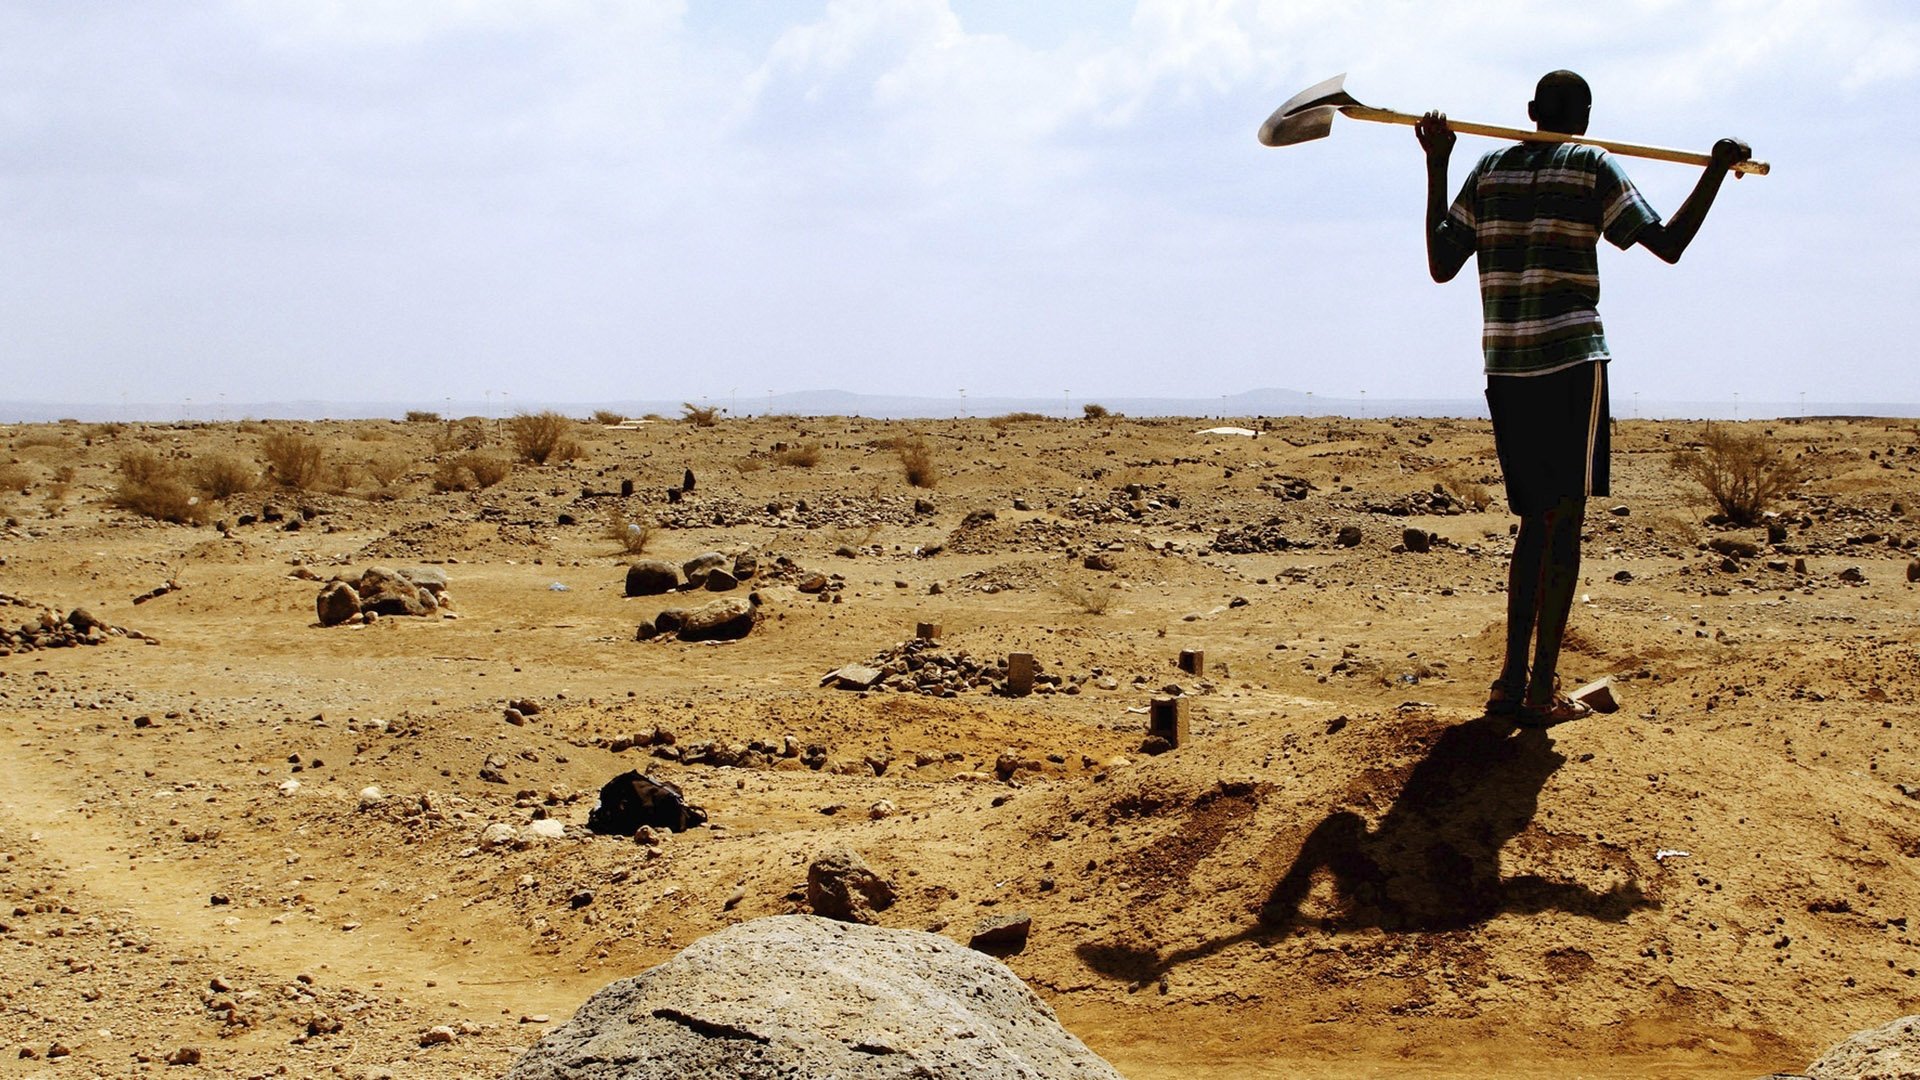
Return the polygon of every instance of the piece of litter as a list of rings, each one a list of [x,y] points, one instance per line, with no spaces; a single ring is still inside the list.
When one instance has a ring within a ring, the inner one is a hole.
[[[1124,711],[1131,713],[1143,714],[1150,712],[1150,707],[1146,706],[1137,706],[1133,707],[1129,707]]]
[[[1663,862],[1669,859],[1690,857],[1691,853],[1689,851],[1674,849],[1660,849],[1656,851],[1654,856],[1657,862]]]
[[[570,591],[570,587],[558,581],[551,583],[548,587],[548,591],[559,592]]]

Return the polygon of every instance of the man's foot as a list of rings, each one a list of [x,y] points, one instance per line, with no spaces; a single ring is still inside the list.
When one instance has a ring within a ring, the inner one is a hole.
[[[1522,710],[1527,681],[1524,674],[1517,678],[1502,678],[1496,680],[1491,684],[1484,711],[1491,716],[1513,716]]]
[[[1523,704],[1513,718],[1516,725],[1529,728],[1545,728],[1571,721],[1584,719],[1593,715],[1595,710],[1583,702],[1558,694],[1546,704]]]

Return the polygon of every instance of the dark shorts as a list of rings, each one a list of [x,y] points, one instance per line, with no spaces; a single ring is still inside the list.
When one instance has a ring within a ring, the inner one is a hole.
[[[1489,376],[1486,394],[1510,509],[1520,516],[1542,513],[1565,499],[1609,495],[1610,417],[1605,362],[1594,361],[1540,376]]]

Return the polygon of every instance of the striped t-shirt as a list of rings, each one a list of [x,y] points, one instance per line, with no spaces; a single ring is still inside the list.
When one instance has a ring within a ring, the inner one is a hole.
[[[1587,361],[1610,359],[1596,307],[1599,295],[1597,241],[1603,235],[1620,249],[1630,248],[1643,228],[1660,220],[1606,150],[1579,144],[1524,143],[1486,153],[1468,175],[1438,232],[1436,242],[1453,246],[1461,256],[1477,254],[1485,324],[1483,339],[1486,373],[1504,375],[1543,375]]]

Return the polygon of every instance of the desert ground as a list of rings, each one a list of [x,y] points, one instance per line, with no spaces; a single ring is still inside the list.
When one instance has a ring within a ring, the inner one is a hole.
[[[503,421],[20,425],[0,428],[0,734],[0,1076],[495,1076],[593,992],[732,922],[804,910],[807,866],[823,850],[852,849],[897,889],[878,923],[967,939],[984,917],[1029,913],[1030,938],[1005,960],[1085,1042],[1129,1077],[1744,1077],[1798,1069],[1847,1034],[1920,1010],[1920,632],[1908,569],[1920,539],[1920,430],[1910,421],[1815,419],[1742,423],[1804,472],[1759,525],[1712,524],[1713,505],[1670,461],[1706,432],[1700,422],[1619,421],[1612,496],[1592,503],[1563,680],[1615,679],[1622,709],[1541,732],[1482,715],[1501,649],[1509,528],[1486,424],[1460,420],[1238,419],[1259,436],[1198,434],[1217,420],[763,418],[571,426],[572,447],[483,488],[453,464],[464,454],[515,455]],[[738,641],[635,640],[640,623],[719,594],[625,596],[626,566],[646,557],[678,564],[708,551],[755,555],[756,624]],[[450,603],[429,615],[318,623],[321,583],[375,566],[441,570]],[[602,784],[632,768],[679,785],[709,824],[643,841],[584,828]],[[128,458],[149,484],[224,462],[231,491],[162,522],[128,507]],[[1188,702],[1190,738],[1170,752],[1143,753],[1149,701],[1178,693]],[[305,475],[259,475],[274,437],[320,453]],[[894,660],[891,678],[867,691],[821,681],[841,665]],[[1021,651],[1039,661],[1033,694],[1004,693],[999,662]],[[77,608],[99,623],[87,634],[53,625]],[[901,448],[920,453],[926,487],[909,484]],[[939,633],[903,664],[921,622]]]

